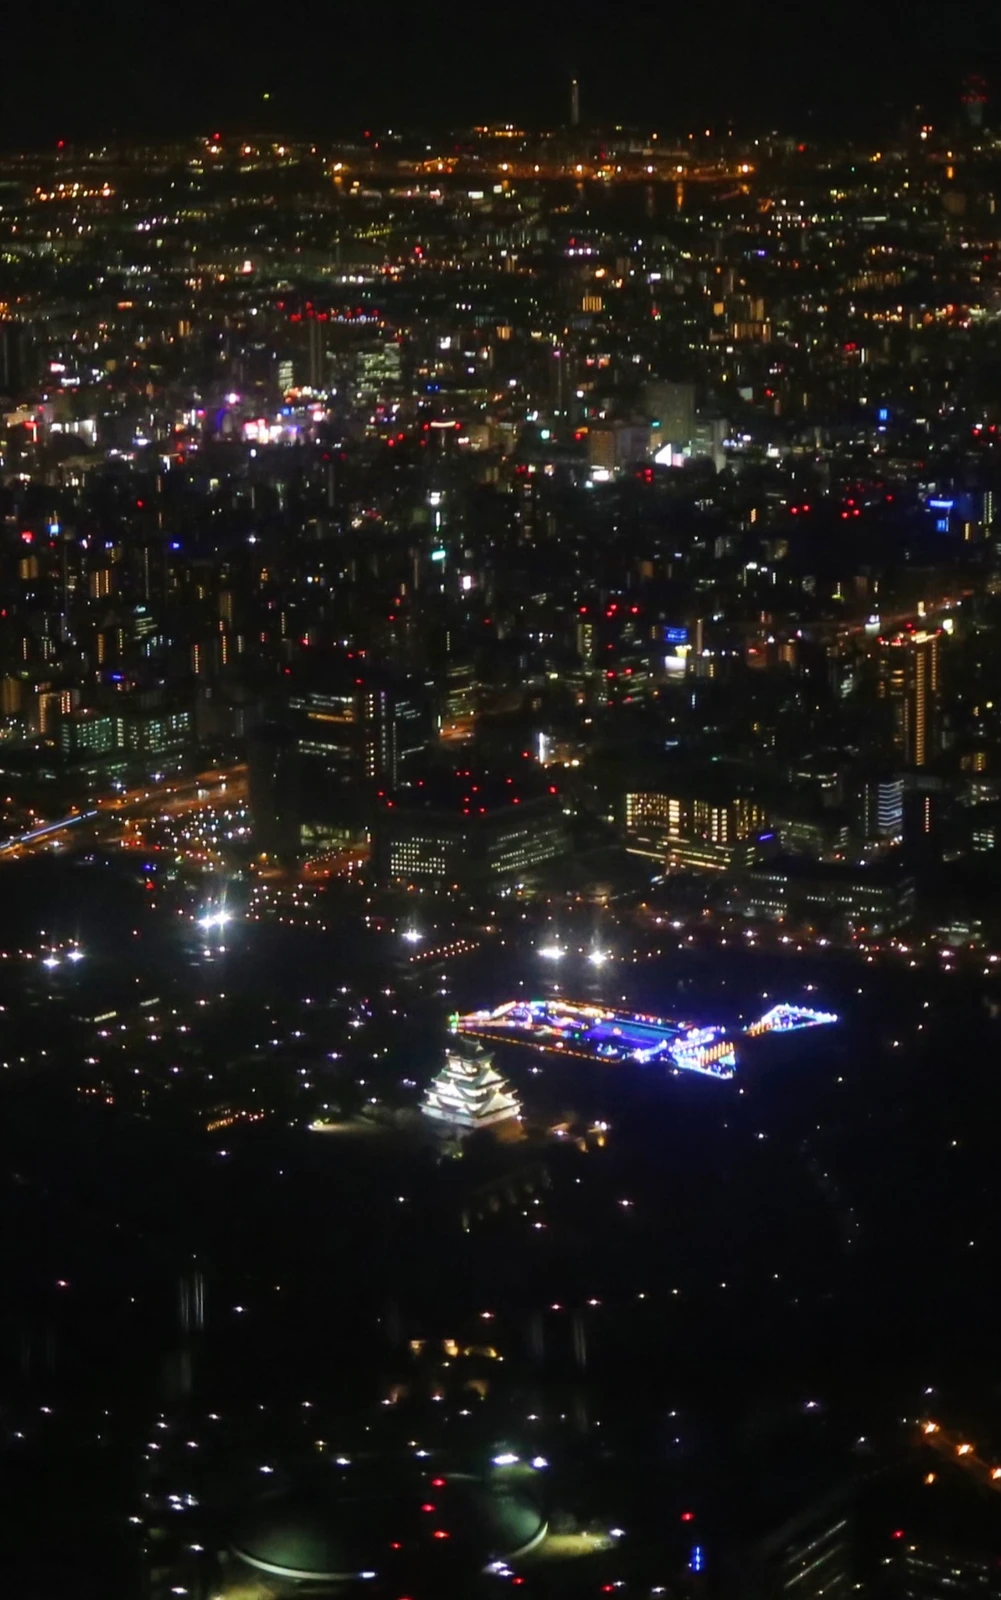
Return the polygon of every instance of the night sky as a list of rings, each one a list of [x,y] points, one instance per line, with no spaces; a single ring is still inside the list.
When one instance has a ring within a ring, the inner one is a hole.
[[[625,0],[474,5],[433,0],[368,5],[283,0],[267,9],[261,4],[169,7],[149,0],[97,0],[87,5],[57,0],[43,7],[6,7],[0,141],[5,148],[106,134],[203,132],[212,124],[350,134],[369,124],[443,127],[484,119],[511,119],[549,127],[566,118],[567,82],[575,72],[581,79],[583,122],[651,124],[669,130],[732,117],[740,132],[776,126],[800,132],[894,127],[904,109],[922,103],[933,117],[954,109],[964,72],[981,71],[1001,98],[1001,9],[991,0],[852,0],[826,5],[806,0],[686,1]]]

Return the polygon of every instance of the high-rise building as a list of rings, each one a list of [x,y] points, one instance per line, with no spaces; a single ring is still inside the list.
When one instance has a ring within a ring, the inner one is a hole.
[[[591,427],[588,438],[590,469],[610,474],[648,458],[650,447],[650,429],[645,425],[620,422]]]
[[[578,79],[574,78],[571,82],[570,99],[570,124],[572,128],[578,128],[580,121],[580,93]]]
[[[315,317],[306,320],[306,373],[308,386],[315,391],[323,391],[326,381],[326,364],[327,358],[324,326]]]
[[[902,840],[904,828],[904,779],[897,775],[879,775],[863,781],[859,797],[858,821],[862,838],[868,843],[893,843]]]
[[[444,699],[441,716],[441,728],[442,738],[448,740],[459,740],[471,738],[475,727],[479,687],[474,663],[466,661],[456,661],[449,664],[446,674]]]
[[[299,763],[295,737],[289,730],[275,724],[265,724],[253,730],[247,741],[247,754],[250,808],[256,847],[266,853],[280,856],[293,855],[299,850],[301,830],[299,786]]]
[[[656,381],[645,384],[643,392],[643,407],[656,433],[658,446],[663,447],[670,445],[681,448],[690,445],[696,430],[694,384],[686,382]]]
[[[0,393],[10,399],[19,399],[28,379],[26,352],[27,346],[25,327],[19,323],[5,320],[0,323]]]
[[[848,1495],[836,1493],[820,1500],[769,1536],[745,1557],[744,1571],[738,1581],[738,1590],[769,1600],[835,1600],[850,1593],[854,1586],[853,1513]]]
[[[366,801],[378,789],[392,789],[404,780],[411,764],[427,747],[433,730],[430,697],[423,684],[412,679],[358,669],[357,662],[332,662],[307,676],[292,680],[283,706],[278,708],[276,720],[288,728],[296,740],[303,796],[333,823],[340,823],[348,833],[365,827],[369,819]]]
[[[879,640],[877,692],[881,700],[889,701],[892,717],[892,741],[894,749],[907,766],[923,767],[933,760],[939,750],[940,670],[940,631],[905,632]]]
[[[983,127],[984,114],[988,99],[987,85],[983,77],[974,73],[965,78],[961,97],[968,126],[974,133]]]
[[[459,1131],[468,1132],[520,1117],[521,1107],[517,1096],[494,1066],[492,1056],[475,1041],[457,1036],[449,1045],[445,1063],[426,1090],[422,1108],[425,1116]]]

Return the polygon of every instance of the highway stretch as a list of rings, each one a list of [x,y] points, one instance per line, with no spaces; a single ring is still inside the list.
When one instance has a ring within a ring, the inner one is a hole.
[[[244,799],[246,792],[246,768],[242,763],[227,768],[207,771],[190,778],[173,777],[133,788],[120,794],[102,796],[96,800],[92,808],[37,825],[0,843],[0,864],[60,847],[71,839],[89,838],[96,842],[113,834],[125,817],[147,815],[182,815],[187,811],[196,811],[216,798],[224,798],[229,802]]]

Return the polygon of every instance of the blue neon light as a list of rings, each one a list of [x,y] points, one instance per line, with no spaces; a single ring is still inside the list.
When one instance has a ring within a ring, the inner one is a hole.
[[[688,1563],[688,1570],[694,1573],[700,1573],[704,1570],[705,1564],[705,1555],[703,1547],[699,1545],[694,1545],[691,1551]]]

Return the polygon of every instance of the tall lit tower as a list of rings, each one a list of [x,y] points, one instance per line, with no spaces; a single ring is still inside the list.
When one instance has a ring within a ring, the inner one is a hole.
[[[580,121],[580,92],[578,79],[574,77],[571,82],[570,93],[570,124],[571,128],[578,128]]]
[[[964,81],[961,97],[969,127],[973,130],[979,130],[983,125],[985,107],[988,99],[987,86],[983,77],[977,74],[970,74]]]
[[[907,765],[920,768],[933,759],[939,747],[940,632],[902,632],[880,642],[878,693],[880,698],[889,701],[892,709],[894,748]]]

